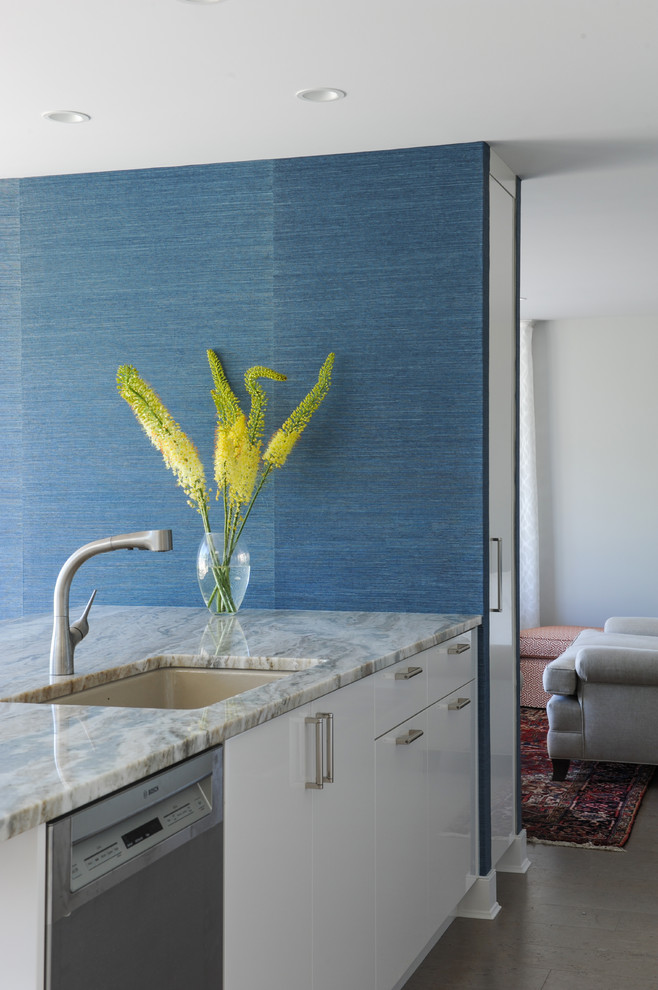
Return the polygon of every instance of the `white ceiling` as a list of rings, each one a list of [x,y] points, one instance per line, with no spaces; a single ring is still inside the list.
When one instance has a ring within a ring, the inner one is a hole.
[[[658,0],[263,0],[227,0],[213,5],[167,0],[0,0],[0,178],[298,156],[486,140],[522,178],[522,316],[539,319],[608,315],[658,315]],[[317,105],[296,99],[297,90],[319,86],[339,86],[349,94],[342,102]],[[64,126],[42,119],[44,110],[79,109],[92,116],[90,123]]]

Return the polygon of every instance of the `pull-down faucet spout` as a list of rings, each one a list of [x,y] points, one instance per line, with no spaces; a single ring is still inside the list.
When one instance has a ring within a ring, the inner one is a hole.
[[[69,594],[73,577],[82,563],[96,555],[120,549],[140,549],[158,552],[164,552],[172,549],[172,530],[150,530],[95,540],[79,548],[66,561],[59,572],[54,591],[54,618],[50,657],[50,672],[51,678],[74,675],[74,647],[85,637],[89,630],[87,618],[96,593],[94,590],[82,615],[78,621],[69,626]]]

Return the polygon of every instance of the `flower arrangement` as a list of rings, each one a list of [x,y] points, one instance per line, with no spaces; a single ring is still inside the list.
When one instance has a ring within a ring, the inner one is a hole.
[[[209,548],[214,587],[206,603],[215,613],[234,613],[236,609],[230,578],[231,559],[256,500],[275,468],[281,468],[313,415],[329,391],[334,354],[330,353],[321,367],[316,384],[273,435],[263,451],[267,395],[260,380],[285,381],[286,376],[263,366],[253,366],[244,375],[245,387],[251,401],[249,416],[245,416],[215,352],[208,349],[207,354],[214,385],[211,394],[216,410],[214,461],[215,498],[223,502],[224,518],[223,545],[217,548],[210,522],[209,509],[212,495],[197,448],[169,413],[156,393],[132,365],[120,365],[117,374],[117,387],[153,444],[162,454],[166,466],[172,471],[188,498],[188,503],[200,513]]]

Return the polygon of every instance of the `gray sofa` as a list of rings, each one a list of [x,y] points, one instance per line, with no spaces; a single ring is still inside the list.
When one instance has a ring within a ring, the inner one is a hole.
[[[607,620],[603,631],[587,629],[580,633],[568,649],[545,667],[542,686],[551,696],[547,704],[549,727],[546,746],[553,765],[553,780],[565,780],[571,759],[658,765],[658,618],[614,617]]]

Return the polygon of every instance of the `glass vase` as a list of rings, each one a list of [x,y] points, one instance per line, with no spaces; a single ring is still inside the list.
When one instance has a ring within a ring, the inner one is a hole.
[[[197,577],[202,596],[207,607],[213,615],[234,614],[239,610],[248,586],[250,574],[250,554],[243,542],[239,540],[228,560],[224,560],[224,534],[214,533],[205,533],[200,545],[197,556]]]

